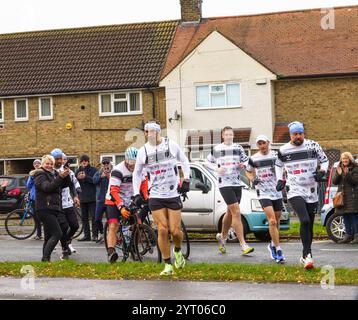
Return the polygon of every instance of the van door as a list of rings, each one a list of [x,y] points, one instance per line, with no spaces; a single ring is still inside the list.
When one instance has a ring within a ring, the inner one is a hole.
[[[185,224],[187,228],[203,228],[210,229],[214,228],[214,203],[215,189],[213,184],[206,175],[206,174],[201,171],[200,168],[191,166],[191,172],[190,191],[188,194],[188,198],[183,204],[182,216]],[[207,191],[203,192],[203,190],[198,187],[198,183],[199,184],[206,186]]]

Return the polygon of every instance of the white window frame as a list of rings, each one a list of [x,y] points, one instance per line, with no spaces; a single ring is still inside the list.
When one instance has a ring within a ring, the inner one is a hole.
[[[103,93],[98,94],[99,115],[102,116],[122,116],[135,115],[139,115],[143,114],[142,96],[142,92],[140,91],[115,91],[117,92]],[[138,93],[139,95],[139,111],[130,111],[130,100],[129,95],[132,93]],[[114,112],[114,100],[119,101],[127,101],[128,111],[119,113],[118,112]],[[111,112],[102,112],[102,106],[101,99],[102,95],[110,95]],[[126,99],[114,99],[114,94],[126,94]]]
[[[53,101],[52,97],[39,97],[38,101],[39,111],[39,120],[53,120]],[[49,116],[42,116],[41,111],[41,103],[42,99],[50,99],[50,109],[51,115]]]
[[[210,83],[199,83],[195,84],[194,88],[195,92],[194,91],[195,101],[195,110],[208,110],[221,109],[225,109],[242,108],[242,86],[240,81],[236,81],[234,82]],[[240,103],[239,105],[235,105],[229,106],[227,104],[228,97],[227,96],[227,85],[231,85],[232,84],[239,85]],[[208,107],[198,107],[197,104],[197,87],[201,87],[203,86],[208,86],[209,88],[208,93],[209,91],[209,100],[210,106]],[[212,95],[218,94],[214,92],[212,92],[212,87],[217,86],[222,86],[223,84],[224,88],[223,92],[225,95],[225,106],[217,106],[213,107],[212,104]]]
[[[112,159],[111,163],[113,167],[114,166],[117,164],[115,164],[115,160],[116,156],[123,156],[123,158],[125,154],[123,153],[116,153],[114,154],[106,154],[100,155],[100,163],[102,163],[103,158],[110,158]]]
[[[26,98],[22,98],[18,99],[15,99],[14,107],[15,121],[18,122],[28,121],[29,120],[29,116],[28,99]],[[24,100],[25,100],[26,110],[26,118],[18,118],[17,115],[17,102]]]
[[[4,106],[4,102],[5,101],[1,100],[0,101],[1,107],[0,105],[1,112],[0,123],[4,123],[5,118],[4,113],[4,108],[5,110]]]

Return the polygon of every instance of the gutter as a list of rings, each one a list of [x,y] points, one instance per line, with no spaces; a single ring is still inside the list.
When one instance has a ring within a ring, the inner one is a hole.
[[[277,75],[277,80],[297,80],[312,79],[331,78],[335,78],[354,77],[358,77],[358,72],[352,72],[350,73],[341,73],[321,74],[310,74],[306,75],[290,76]]]

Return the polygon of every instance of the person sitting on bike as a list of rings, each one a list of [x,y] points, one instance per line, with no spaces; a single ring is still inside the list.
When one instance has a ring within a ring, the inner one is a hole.
[[[120,216],[126,219],[131,215],[127,207],[131,204],[133,193],[132,175],[135,166],[138,150],[133,147],[129,147],[125,152],[125,160],[114,167],[111,172],[108,189],[106,196],[105,203],[107,207],[108,235],[107,234],[108,252],[108,261],[111,263],[117,262],[118,255],[115,249],[117,241],[117,234],[119,227]],[[141,191],[144,199],[148,199],[148,182],[144,177],[141,186]]]

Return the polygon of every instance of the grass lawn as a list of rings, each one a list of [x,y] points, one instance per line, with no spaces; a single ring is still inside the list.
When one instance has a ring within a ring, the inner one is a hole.
[[[299,236],[300,234],[299,232],[300,226],[299,222],[295,221],[292,221],[290,225],[290,229],[285,231],[281,231],[280,234],[286,236]],[[314,236],[318,237],[322,237],[323,236],[328,237],[325,226],[322,226],[320,222],[315,222],[314,225]]]
[[[61,261],[50,263],[32,262],[0,263],[0,276],[24,277],[20,271],[22,266],[27,265],[31,265],[34,269],[36,277],[62,277],[96,279],[123,279],[156,280],[160,279],[173,280],[216,281],[245,281],[273,283],[282,282],[309,284],[319,284],[324,275],[319,268],[307,271],[301,267],[297,266],[275,265],[266,265],[258,264],[254,265],[244,264],[209,264],[205,263],[195,264],[187,264],[184,270],[176,270],[174,276],[165,278],[158,276],[163,267],[163,264],[130,262],[113,264],[99,263],[79,263],[72,261]],[[353,269],[337,268],[335,271],[335,285],[358,285],[358,269]]]

